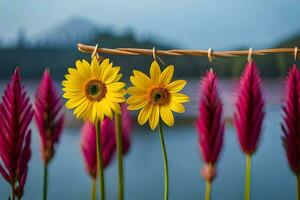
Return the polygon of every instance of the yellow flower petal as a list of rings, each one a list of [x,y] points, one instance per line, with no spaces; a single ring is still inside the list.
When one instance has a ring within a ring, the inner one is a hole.
[[[173,76],[174,72],[174,67],[173,65],[169,65],[168,67],[164,69],[164,70],[161,74],[159,78],[159,84],[163,86],[167,86],[170,82]]]
[[[158,105],[154,105],[153,109],[149,118],[149,124],[151,129],[154,130],[156,128],[159,121],[159,107]]]
[[[112,82],[116,77],[120,70],[120,67],[113,67],[115,68],[105,70],[103,76],[102,80],[103,80],[104,83],[108,84]]]
[[[138,104],[132,104],[127,107],[128,110],[138,110],[144,107],[145,107],[146,104],[150,102],[144,101]]]
[[[112,91],[107,91],[106,96],[108,95],[109,96],[119,98],[123,98],[125,96],[126,92],[126,90],[124,89],[121,90],[116,92]]]
[[[63,97],[67,99],[71,99],[76,98],[77,99],[84,98],[84,94],[80,92],[74,93],[76,92],[65,92],[63,95]]]
[[[94,76],[95,77],[100,79],[101,75],[101,68],[99,67],[99,63],[96,57],[93,57],[91,64],[92,71]]]
[[[77,88],[65,87],[66,88],[62,88],[62,91],[70,93],[81,93],[82,91],[82,89],[81,88]]]
[[[79,60],[77,61],[76,62],[76,66],[78,71],[78,75],[79,73],[83,78],[87,78],[91,77],[92,73],[91,75],[91,69],[89,63],[85,62],[84,61],[86,60],[83,60],[83,62],[80,62]]]
[[[63,82],[62,80],[62,85],[67,88],[67,87],[70,88],[68,87],[74,88],[78,88],[82,89],[83,87],[82,81],[81,83],[77,82],[79,83],[70,81],[67,80],[64,80]]]
[[[179,93],[171,93],[171,101],[173,101],[181,103],[187,102],[189,101],[189,97],[183,94]]]
[[[72,82],[70,81],[66,81],[61,84],[65,87],[63,88],[64,90],[62,91],[75,91],[80,90],[81,92],[84,88],[84,86],[81,82],[81,84]]]
[[[111,119],[113,118],[113,114],[111,109],[107,100],[107,98],[103,98],[99,103],[100,105],[99,104],[98,109],[102,109],[105,115],[106,116]]]
[[[131,97],[127,98],[126,103],[129,104],[138,104],[144,101],[146,101],[142,98],[138,98],[135,96],[129,96]]]
[[[110,65],[109,60],[110,59],[105,59],[100,63],[99,67],[100,71],[100,80],[103,80],[103,75],[105,70],[110,69],[112,65]]]
[[[121,108],[119,104],[120,103],[113,102],[108,99],[106,99],[107,102],[114,113],[119,114],[121,113]]]
[[[133,85],[139,88],[146,89],[147,89],[152,86],[153,86],[153,83],[150,83],[150,84],[145,81],[145,80],[140,77],[132,76],[130,76],[130,80]]]
[[[161,106],[160,109],[160,115],[162,119],[165,123],[166,124],[171,127],[172,126],[174,125],[174,117],[170,109],[166,106]]]
[[[186,84],[186,81],[184,80],[177,80],[175,81],[174,81],[168,84],[166,88],[167,88],[167,89],[170,93],[174,93],[178,92],[184,88]]]
[[[142,96],[147,94],[147,90],[141,89],[142,88],[133,87],[129,87],[127,90],[128,93],[132,95],[138,96]]]
[[[85,100],[85,98],[74,98],[70,99],[67,101],[65,105],[67,109],[71,109],[76,107],[83,103]]]
[[[122,74],[118,74],[114,80],[113,82],[117,82],[118,81],[122,78]]]
[[[184,113],[185,112],[185,108],[184,107],[181,103],[176,102],[172,102],[172,100],[169,104],[169,108],[173,111],[179,113]]]
[[[136,98],[132,96],[127,99],[127,104],[131,104],[129,105],[128,105],[127,109],[130,110],[137,110],[142,108],[147,104],[151,101],[150,100],[146,98]]]
[[[159,64],[158,65],[157,61],[154,60],[151,65],[150,68],[150,76],[153,81],[156,82],[158,81],[161,74],[161,70]]]
[[[92,114],[92,109],[93,105],[92,102],[88,102],[88,104],[85,108],[84,112],[79,116],[75,116],[78,118],[81,118],[85,121],[89,120],[89,118],[92,118],[90,117]],[[90,120],[92,123],[94,123],[94,121]]]
[[[116,102],[121,103],[125,102],[126,99],[122,94],[110,92],[107,92],[106,97],[107,98],[111,100],[112,101]]]
[[[125,86],[125,83],[121,82],[114,82],[110,84],[108,84],[106,85],[107,91],[117,92],[122,90]]]
[[[133,70],[133,72],[134,76],[138,79],[141,79],[143,81],[147,88],[152,86],[153,85],[153,81],[145,74],[144,73],[137,70]]]
[[[90,121],[95,122],[96,122],[97,118],[97,116],[98,106],[99,102],[94,102],[92,108],[92,112]]]
[[[68,81],[80,83],[85,80],[84,76],[83,76],[78,72],[79,71],[73,68],[68,68],[69,75],[67,75],[65,76]]]
[[[138,118],[138,122],[140,125],[144,125],[149,118],[151,113],[152,113],[152,111],[153,107],[151,103],[149,103],[144,107],[143,108],[139,113]]]
[[[80,116],[84,114],[83,113],[87,111],[86,109],[90,102],[88,100],[84,99],[84,101],[74,109],[74,113],[78,118],[82,117]]]

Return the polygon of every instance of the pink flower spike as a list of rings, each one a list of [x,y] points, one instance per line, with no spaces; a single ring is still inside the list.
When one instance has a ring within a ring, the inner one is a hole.
[[[85,162],[85,166],[87,171],[92,178],[96,178],[97,174],[97,170],[96,147],[96,133],[95,126],[91,123],[87,121],[83,126],[81,131],[82,133],[81,144],[81,148],[83,156]],[[103,161],[103,165],[105,169],[109,165],[116,150],[116,142],[114,121],[107,118],[105,118],[101,125],[101,134]],[[126,154],[130,147],[131,131],[132,123],[131,117],[129,113],[125,107],[125,103],[122,106],[122,124],[123,146],[123,153]]]
[[[64,121],[64,115],[62,111],[62,103],[61,98],[58,94],[53,81],[51,77],[48,69],[45,69],[43,77],[37,89],[35,99],[34,109],[34,113],[36,124],[38,128],[41,141],[41,151],[43,162],[47,163],[51,160],[54,155],[55,151],[54,145],[58,143],[60,136],[62,132]]]
[[[283,138],[283,143],[286,151],[287,159],[292,170],[296,175],[300,175],[300,73],[295,63],[291,69],[290,69],[286,79],[285,96],[285,102],[283,106],[284,117],[282,125],[283,135],[282,140]]]
[[[223,144],[223,140],[225,123],[222,117],[222,103],[218,93],[218,84],[216,75],[211,68],[205,75],[202,79],[201,84],[201,92],[199,103],[199,115],[198,119],[196,123],[196,127],[198,131],[199,139],[199,143],[202,156],[205,163],[202,173],[205,179],[210,181],[214,178],[215,174],[215,165],[217,161]]]
[[[122,118],[121,120],[122,124],[122,131],[123,139],[122,137],[123,145],[123,153],[125,154],[129,151],[131,142],[132,124],[132,118],[130,114],[130,113],[127,108],[127,104],[123,103],[121,106]]]
[[[0,107],[0,155],[2,162],[0,165],[0,172],[7,182],[9,182],[12,186],[15,194],[20,198],[23,196],[23,191],[26,180],[28,168],[28,163],[30,159],[31,155],[30,145],[31,141],[31,134],[28,128],[33,115],[32,107],[29,103],[29,98],[24,88],[21,84],[20,72],[19,68],[16,68],[11,81],[5,88]]]
[[[259,72],[255,63],[253,62],[254,61],[247,63],[243,74],[240,79],[239,86],[239,91],[236,103],[235,102],[236,109],[234,115],[234,123],[237,130],[237,134],[240,145],[243,152],[248,155],[252,155],[256,151],[261,131],[262,124],[265,113],[264,112],[264,100],[262,94],[261,84],[261,80]]]

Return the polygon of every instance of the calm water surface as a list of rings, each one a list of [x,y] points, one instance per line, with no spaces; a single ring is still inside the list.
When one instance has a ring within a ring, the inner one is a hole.
[[[274,84],[270,84],[268,89],[267,96],[268,103],[263,133],[258,151],[253,158],[252,198],[256,200],[263,200],[270,199],[274,200],[295,199],[296,189],[296,180],[289,170],[282,145],[280,123],[282,114],[279,104],[282,92],[277,83],[277,89],[271,90],[270,88],[276,88]],[[135,128],[132,140],[132,147],[125,159],[126,195],[126,200],[150,200],[163,199],[163,163],[158,133],[152,133],[146,128]],[[183,200],[204,199],[205,182],[200,176],[200,171],[202,164],[199,153],[195,128],[192,124],[178,125],[171,129],[165,127],[165,133],[170,169],[170,200]],[[90,180],[85,171],[80,150],[80,137],[78,129],[67,128],[63,133],[56,156],[50,165],[49,200],[83,200],[90,199]],[[218,175],[213,184],[213,199],[220,200],[243,200],[245,159],[238,146],[234,130],[231,126],[227,126],[226,131],[224,148],[218,166]],[[26,184],[24,200],[34,200],[41,199],[42,183],[42,176],[43,170],[39,152],[39,139],[35,128],[33,126],[32,157],[30,162],[28,178]],[[105,171],[108,200],[117,200],[117,164],[115,159]],[[229,92],[234,84],[230,82],[230,84],[222,84],[225,107],[232,107],[232,97]],[[0,199],[7,199],[11,189],[0,177]],[[188,105],[188,112],[193,114],[195,105],[192,103]],[[232,113],[232,109],[228,109],[228,114]],[[193,91],[191,87],[186,91]],[[193,96],[192,102],[197,98]],[[192,87],[196,88],[196,82]]]

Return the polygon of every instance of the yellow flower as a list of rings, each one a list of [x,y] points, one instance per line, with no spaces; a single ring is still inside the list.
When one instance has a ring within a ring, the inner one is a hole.
[[[74,109],[74,114],[77,118],[81,118],[85,121],[88,120],[93,123],[103,120],[105,116],[113,119],[113,112],[118,113],[121,111],[119,103],[124,102],[126,93],[124,89],[126,83],[118,82],[121,78],[122,74],[119,75],[120,67],[113,67],[112,63],[109,62],[109,59],[105,59],[100,65],[96,58],[93,58],[91,64],[84,60],[76,62],[76,68],[69,68],[68,70],[69,74],[65,75],[66,80],[62,82],[64,92],[63,97],[69,100],[65,103],[66,109]]]
[[[136,110],[141,109],[138,116],[138,122],[141,126],[146,123],[148,119],[151,130],[155,129],[161,117],[162,120],[169,126],[173,126],[174,122],[174,117],[172,111],[179,113],[185,112],[185,108],[183,107],[182,103],[189,101],[189,97],[185,95],[177,92],[183,89],[187,82],[183,80],[178,80],[171,82],[173,76],[174,70],[174,66],[172,65],[168,66],[162,73],[159,64],[155,61],[153,61],[150,68],[150,77],[139,71],[135,70],[133,72],[133,76],[130,77],[130,80],[134,87],[129,87],[127,91],[131,95],[127,100],[129,110]]]

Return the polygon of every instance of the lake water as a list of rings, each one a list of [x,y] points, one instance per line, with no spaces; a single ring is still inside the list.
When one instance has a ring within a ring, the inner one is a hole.
[[[253,156],[252,187],[252,199],[259,200],[271,199],[273,200],[296,199],[296,179],[290,171],[285,157],[285,153],[282,145],[280,124],[282,115],[280,104],[282,97],[282,80],[264,82],[264,87],[267,103],[266,116],[261,141],[257,153]],[[165,138],[169,157],[170,177],[170,200],[183,200],[204,199],[205,183],[200,174],[202,163],[198,148],[196,131],[192,123],[181,124],[171,129],[165,127]],[[150,133],[147,127],[141,128],[136,127],[133,134],[131,150],[125,158],[126,200],[150,200],[163,199],[163,163],[158,133]],[[83,200],[90,199],[90,180],[85,171],[80,150],[80,139],[79,130],[75,128],[66,128],[62,136],[57,153],[50,166],[49,200]],[[229,124],[226,128],[224,149],[218,164],[218,175],[213,183],[212,199],[221,200],[238,200],[243,199],[244,191],[245,157],[240,151],[237,141],[235,131]],[[36,130],[33,125],[32,158],[30,162],[28,178],[26,183],[24,200],[34,200],[41,199],[42,183],[42,176],[43,170],[39,152],[39,139]],[[107,187],[107,200],[117,200],[117,163],[115,159],[105,171]],[[233,98],[232,91],[234,87],[234,81],[222,81],[220,85],[224,102],[226,116],[230,116],[232,112]],[[187,107],[187,115],[196,116],[196,102],[197,96],[195,90],[198,83],[194,81],[185,91],[193,98]],[[11,189],[1,176],[0,181],[0,199],[7,199]]]

